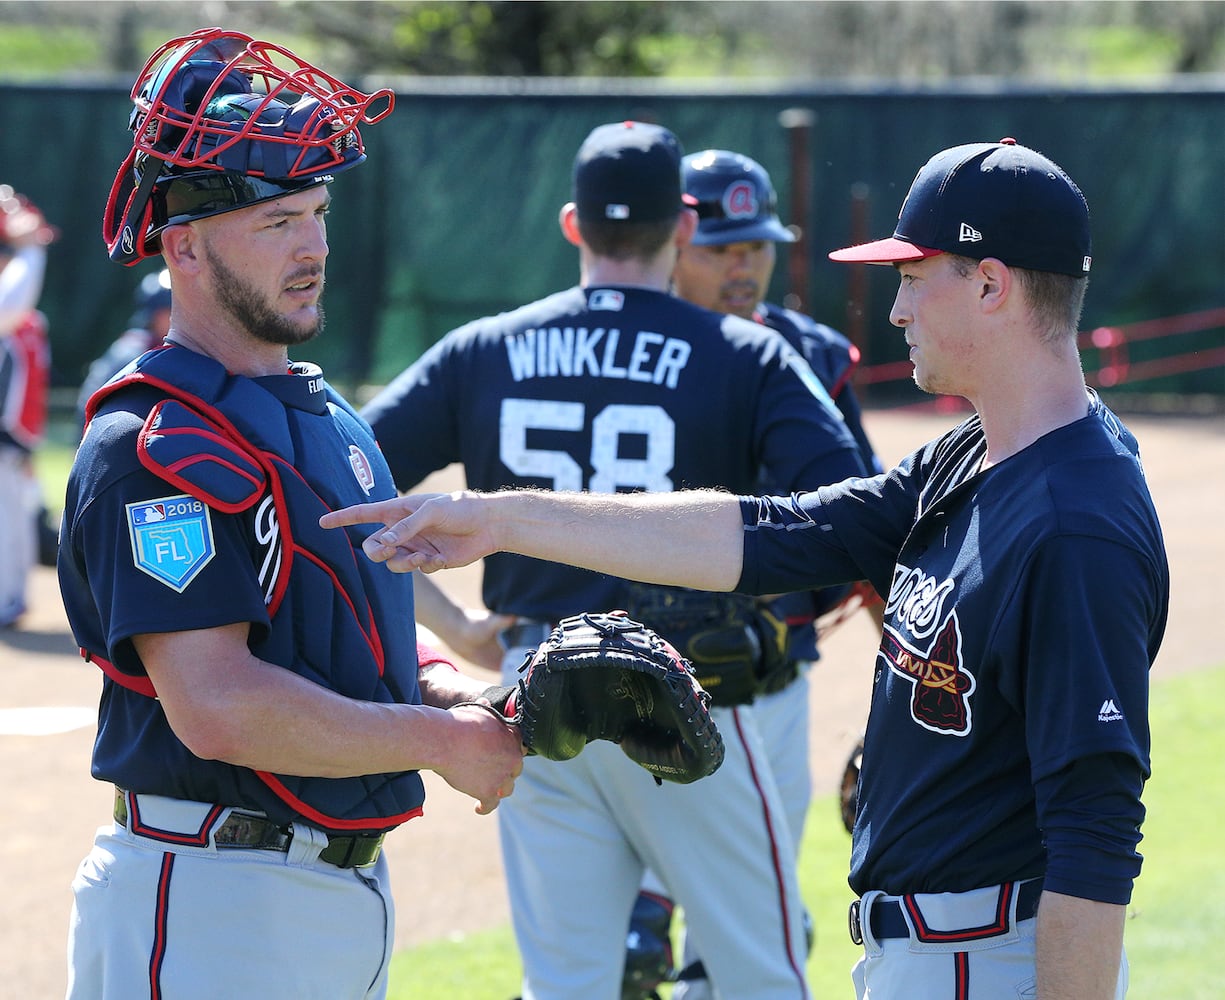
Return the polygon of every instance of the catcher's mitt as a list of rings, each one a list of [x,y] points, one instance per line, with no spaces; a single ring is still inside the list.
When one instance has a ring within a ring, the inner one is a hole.
[[[864,741],[860,739],[849,756],[845,766],[840,789],[840,812],[843,823],[848,832],[853,832],[858,809],[858,787]]]
[[[630,616],[647,624],[680,652],[689,661],[701,687],[709,693],[715,706],[733,706],[752,702],[758,694],[779,690],[796,677],[796,666],[787,657],[787,626],[752,597],[734,593],[713,593],[629,582],[624,589],[625,606]]]
[[[724,744],[709,711],[710,698],[694,677],[691,666],[655,632],[622,614],[585,613],[562,620],[544,643],[526,657],[517,686],[489,688],[484,694],[501,716],[520,727],[521,737],[529,752],[553,760],[571,760],[593,739],[616,742],[627,755],[659,780],[688,783],[713,773],[724,760]]]

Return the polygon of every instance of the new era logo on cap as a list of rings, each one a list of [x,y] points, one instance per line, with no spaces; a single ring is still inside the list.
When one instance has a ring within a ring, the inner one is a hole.
[[[960,225],[959,238],[959,242],[976,242],[980,241],[984,238],[981,233],[963,221]]]

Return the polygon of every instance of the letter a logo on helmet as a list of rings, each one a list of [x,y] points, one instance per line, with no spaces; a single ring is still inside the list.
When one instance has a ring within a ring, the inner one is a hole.
[[[723,195],[722,203],[725,217],[730,220],[755,219],[762,212],[755,186],[747,180],[740,180],[728,186]]]

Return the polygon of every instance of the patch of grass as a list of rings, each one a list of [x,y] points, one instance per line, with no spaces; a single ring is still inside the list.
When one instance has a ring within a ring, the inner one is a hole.
[[[1190,673],[1157,683],[1152,690],[1153,776],[1145,792],[1147,815],[1141,849],[1147,858],[1129,910],[1125,941],[1131,967],[1130,1000],[1216,1000],[1221,989],[1210,969],[1216,934],[1225,924],[1225,866],[1220,863],[1218,819],[1225,814],[1225,728],[1219,725],[1219,706],[1225,704],[1225,664],[1214,669]],[[846,881],[850,838],[842,829],[834,796],[815,799],[807,824],[800,864],[801,885],[816,926],[816,942],[808,968],[815,997],[852,997],[849,971],[859,953],[846,934],[846,910],[851,897]],[[393,962],[389,1000],[435,1000],[439,997],[463,997],[467,1000],[509,1000],[518,994],[521,969],[510,927],[506,926],[455,940],[436,942],[398,953]]]
[[[72,461],[75,454],[75,445],[46,444],[35,451],[33,460],[37,476],[42,488],[44,501],[49,510],[57,514],[63,509],[66,485]]]
[[[515,942],[509,924],[501,927],[451,940],[437,941],[397,953],[393,959],[388,1000],[438,1000],[442,998],[462,998],[466,1000],[510,1000],[520,994],[521,968]],[[428,906],[428,899],[421,904]]]
[[[1225,866],[1221,861],[1220,819],[1225,815],[1225,730],[1219,723],[1220,706],[1225,703],[1225,666],[1172,678],[1153,686],[1150,713],[1153,731],[1153,775],[1143,795],[1147,811],[1141,848],[1146,860],[1130,906],[1125,941],[1131,968],[1130,1000],[1156,1000],[1172,996],[1184,1000],[1215,1000],[1221,996],[1221,982],[1212,971],[1217,936],[1225,925]]]

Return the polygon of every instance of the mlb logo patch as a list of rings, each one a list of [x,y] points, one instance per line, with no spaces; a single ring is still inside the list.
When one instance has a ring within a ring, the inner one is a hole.
[[[619,311],[623,309],[624,303],[624,293],[614,289],[598,289],[591,293],[588,304],[589,311]]]
[[[215,555],[215,545],[208,506],[196,498],[183,494],[129,504],[125,508],[135,566],[177,592],[182,592]]]

